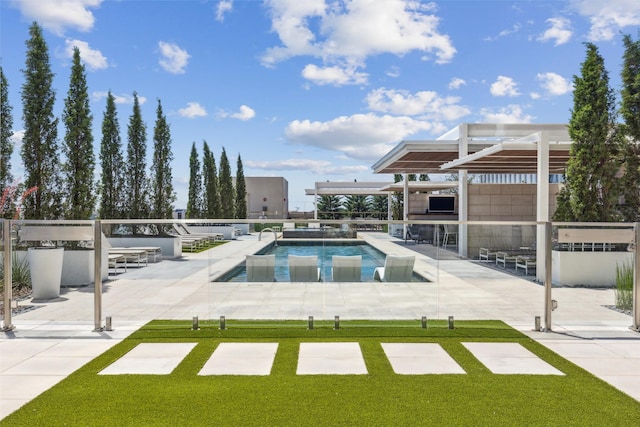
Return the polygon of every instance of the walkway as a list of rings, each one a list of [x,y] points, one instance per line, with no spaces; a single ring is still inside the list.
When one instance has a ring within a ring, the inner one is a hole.
[[[246,236],[203,253],[185,255],[181,260],[167,260],[122,274],[104,284],[103,316],[112,316],[114,331],[93,332],[93,292],[88,288],[69,289],[57,300],[43,304],[23,303],[36,308],[14,317],[15,331],[0,335],[0,419],[9,414],[152,319],[218,319],[222,314],[228,319],[307,319],[311,314],[316,319],[333,319],[337,314],[342,319],[419,319],[423,316],[433,319],[500,319],[640,401],[640,335],[629,330],[631,317],[605,307],[614,303],[613,290],[571,289],[565,288],[553,289],[553,296],[558,302],[558,309],[553,312],[553,332],[532,332],[535,316],[544,316],[543,287],[529,280],[460,259],[435,259],[412,250],[414,246],[381,233],[359,233],[360,237],[388,254],[416,254],[415,270],[433,282],[429,283],[232,283],[210,281],[244,260],[245,254],[254,253],[274,238],[263,235],[259,242],[256,235]]]

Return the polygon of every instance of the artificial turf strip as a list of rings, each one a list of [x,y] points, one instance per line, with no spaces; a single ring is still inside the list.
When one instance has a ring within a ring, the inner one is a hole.
[[[334,322],[315,322],[315,329],[307,330],[305,322],[227,322],[227,330],[219,330],[217,322],[200,322],[201,330],[190,331],[191,322],[153,321],[2,421],[5,426],[44,425],[222,425],[245,426],[364,425],[368,426],[459,425],[504,425],[621,426],[640,425],[640,403],[501,322],[456,322],[454,330],[446,329],[446,322],[429,322],[429,329],[422,329],[419,322],[341,322],[339,330],[333,330]],[[279,346],[270,376],[197,376],[199,371],[220,342],[262,342],[278,342]],[[368,375],[295,375],[300,342],[355,340],[360,345],[368,371]],[[197,342],[197,346],[170,375],[130,375],[102,376],[99,372],[141,342]],[[561,376],[492,374],[461,343],[466,341],[517,342],[567,375]],[[467,373],[460,375],[399,375],[394,373],[381,347],[380,342],[435,342],[440,344]]]

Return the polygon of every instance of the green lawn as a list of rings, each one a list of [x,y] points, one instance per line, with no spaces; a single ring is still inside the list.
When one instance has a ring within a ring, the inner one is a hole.
[[[381,426],[445,425],[532,426],[625,426],[640,425],[640,403],[622,393],[501,322],[457,322],[453,330],[446,329],[446,322],[429,322],[429,329],[422,329],[419,322],[342,322],[338,331],[333,329],[334,322],[316,322],[315,329],[308,331],[306,322],[227,322],[228,329],[219,331],[217,323],[202,323],[199,331],[190,330],[191,322],[154,321],[143,328],[4,420],[2,426],[62,425],[156,425],[189,426],[199,425],[264,426],[344,425]],[[197,376],[199,371],[220,342],[257,342],[262,341],[280,343],[270,376]],[[367,375],[333,375],[299,376],[295,374],[299,343],[315,341],[354,341],[360,344],[368,371]],[[169,376],[141,375],[99,376],[100,371],[141,342],[198,342],[197,346]],[[512,375],[495,375],[483,366],[461,343],[466,341],[517,342],[563,372],[567,376]],[[396,375],[381,348],[381,342],[438,342],[468,374],[462,375]]]

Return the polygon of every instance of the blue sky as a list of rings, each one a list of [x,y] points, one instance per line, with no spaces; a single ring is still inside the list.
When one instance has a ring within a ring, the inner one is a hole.
[[[13,109],[15,150],[11,172],[19,179],[24,173],[19,154],[23,128],[20,95],[29,25],[35,20],[42,26],[49,49],[56,93],[56,114],[60,117],[69,82],[72,47],[79,46],[87,72],[97,154],[107,90],[116,96],[124,148],[134,90],[141,99],[150,157],[157,99],[161,101],[171,127],[174,183],[178,198],[176,207],[186,207],[190,150],[194,141],[201,155],[203,139],[207,141],[218,163],[224,146],[234,173],[238,154],[242,158],[245,176],[282,176],[289,181],[289,210],[312,210],[314,201],[303,193],[317,181],[392,181],[392,176],[371,174],[371,165],[403,139],[433,139],[461,122],[567,123],[572,105],[571,84],[585,56],[584,42],[595,42],[604,58],[613,88],[618,89],[623,50],[621,34],[640,35],[640,0],[495,1],[323,0],[172,0],[0,0],[0,55]],[[62,141],[65,129],[61,126],[58,138]]]

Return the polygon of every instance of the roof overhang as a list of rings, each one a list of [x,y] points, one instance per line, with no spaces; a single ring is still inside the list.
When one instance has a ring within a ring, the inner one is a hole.
[[[387,173],[392,174],[407,174],[444,173],[458,169],[468,169],[449,166],[445,168],[440,165],[449,164],[460,158],[462,138],[466,139],[467,147],[466,152],[470,155],[492,147],[510,142],[535,142],[544,131],[549,141],[559,144],[563,143],[571,144],[566,124],[486,124],[460,124],[435,140],[409,141],[402,141],[387,154],[372,166],[373,172],[379,174]],[[488,173],[501,172],[516,173],[521,171],[517,162],[509,168],[506,163],[496,170],[486,167]],[[526,153],[517,153],[516,149],[510,150],[507,154],[513,155],[513,160],[517,161],[519,157],[528,157],[530,149],[526,148]],[[556,146],[554,151],[558,151],[553,161],[562,162],[564,150]],[[556,173],[564,169],[556,165],[551,172]],[[478,172],[484,169],[479,167]],[[568,152],[564,160],[568,158]]]
[[[410,192],[417,192],[415,191],[427,192],[458,188],[458,181],[408,181],[408,188]],[[380,188],[381,191],[390,192],[402,192],[404,189],[404,182],[397,182],[399,183],[390,184]]]
[[[534,142],[505,142],[484,149],[480,151],[458,159],[453,160],[442,165],[441,170],[445,172],[463,169],[473,173],[536,173],[538,166],[538,144]],[[571,142],[549,142],[549,173],[563,173],[570,155]]]

